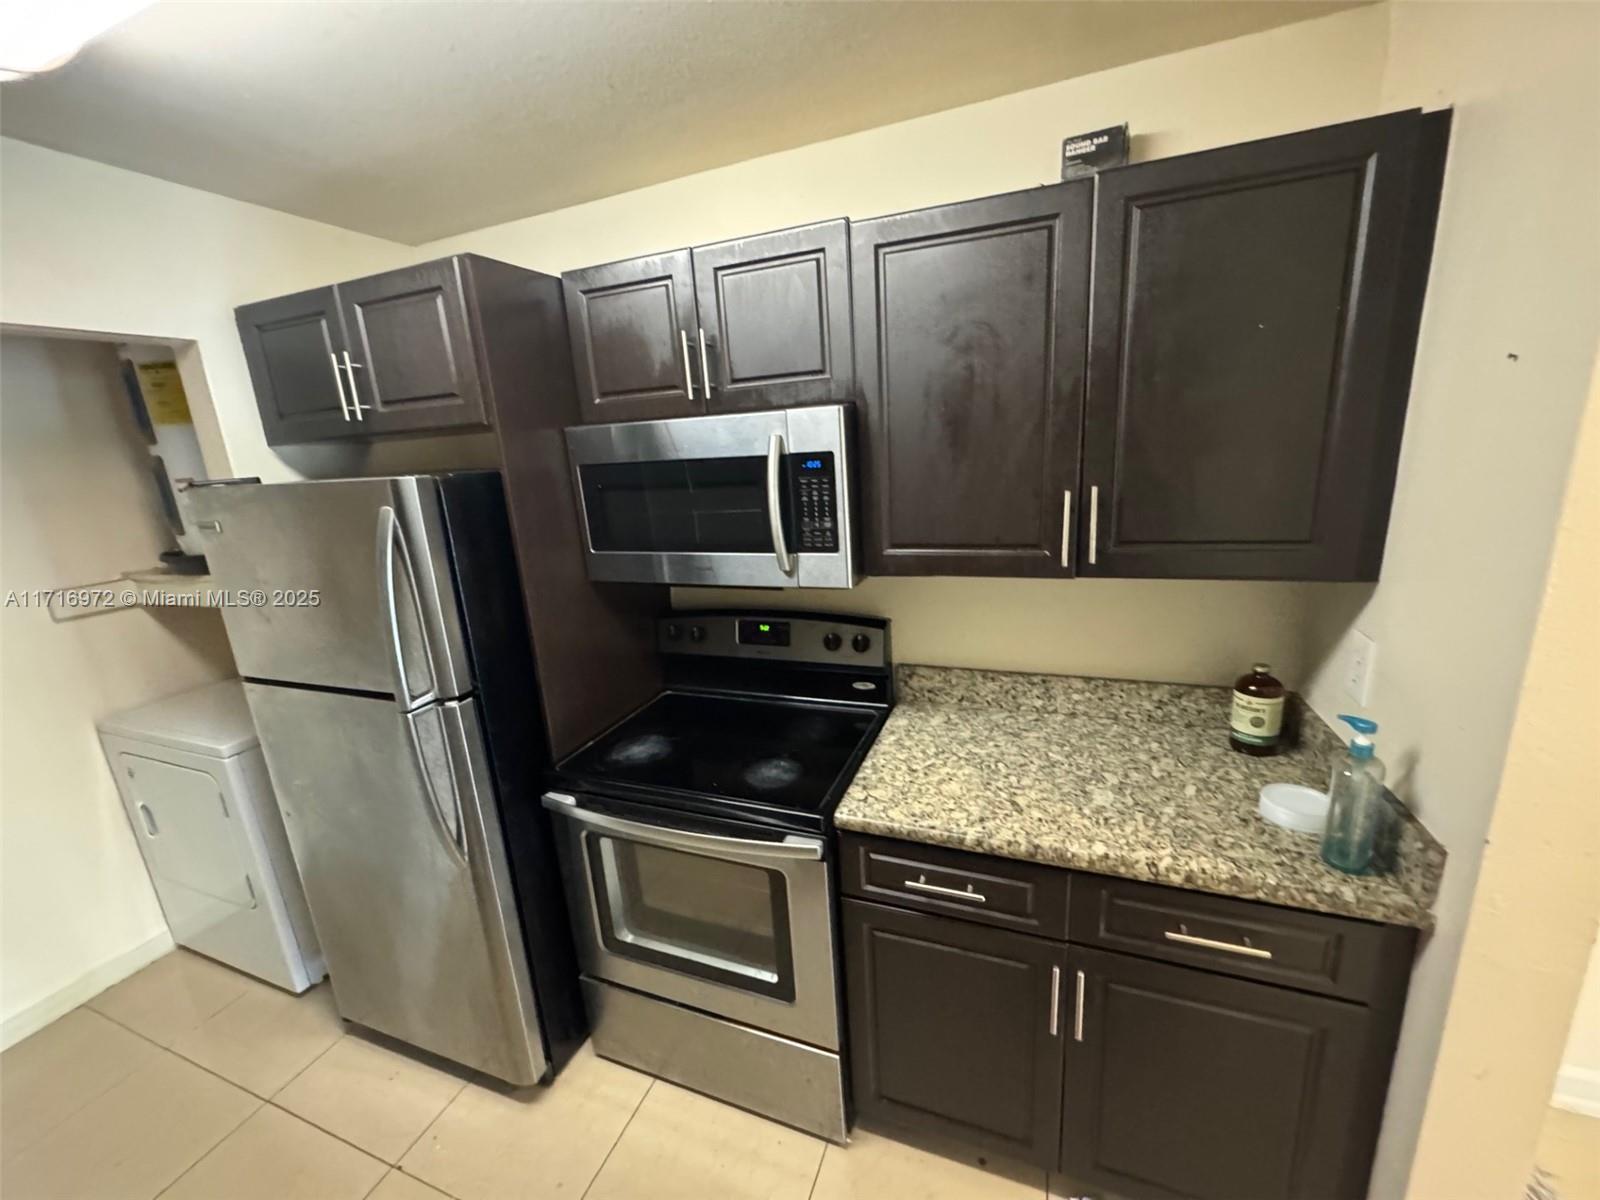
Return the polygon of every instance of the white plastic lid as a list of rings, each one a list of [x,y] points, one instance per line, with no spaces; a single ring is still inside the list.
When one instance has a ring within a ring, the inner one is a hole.
[[[97,723],[100,732],[215,758],[229,758],[257,744],[258,740],[240,680],[234,679],[214,683],[105,717]]]
[[[1328,794],[1308,786],[1281,782],[1265,785],[1260,792],[1258,810],[1265,820],[1293,832],[1309,834],[1321,834],[1325,828],[1329,802]]]

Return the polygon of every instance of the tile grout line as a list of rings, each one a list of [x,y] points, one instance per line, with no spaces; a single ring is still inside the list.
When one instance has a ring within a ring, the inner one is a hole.
[[[819,1156],[818,1163],[810,1186],[807,1195],[808,1200],[814,1197],[827,1154],[833,1148],[833,1144],[824,1140],[822,1152]]]
[[[440,1120],[459,1098],[469,1085],[471,1081],[463,1080],[460,1085],[432,1119],[425,1123],[424,1127],[399,1155],[392,1166],[394,1170],[425,1182],[420,1176],[413,1176],[402,1168],[402,1162]]]
[[[646,1076],[650,1081],[632,1112],[608,1150],[601,1163],[577,1200],[584,1200],[603,1172],[611,1157],[620,1143],[658,1080],[653,1076]]]
[[[158,1191],[152,1200],[157,1200],[166,1195],[185,1177],[214,1152],[266,1106],[267,1101],[262,1101],[254,1107],[234,1126],[229,1129],[214,1143],[202,1152],[175,1177]],[[253,1093],[245,1092],[253,1099],[258,1099]]]

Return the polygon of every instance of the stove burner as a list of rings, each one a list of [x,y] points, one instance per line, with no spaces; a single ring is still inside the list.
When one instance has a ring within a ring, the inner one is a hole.
[[[672,739],[657,733],[649,733],[625,740],[610,748],[605,755],[605,760],[612,765],[632,767],[646,765],[667,758],[673,751]]]
[[[745,767],[741,776],[750,786],[765,791],[778,790],[789,786],[798,781],[804,772],[800,763],[788,756],[776,756],[758,760]]]

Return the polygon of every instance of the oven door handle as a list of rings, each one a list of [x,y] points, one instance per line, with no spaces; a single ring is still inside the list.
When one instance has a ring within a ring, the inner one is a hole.
[[[552,812],[567,816],[592,829],[647,844],[726,857],[821,861],[824,854],[821,840],[794,835],[785,836],[780,843],[695,832],[626,819],[581,808],[573,795],[548,791],[542,798],[544,806]]]
[[[778,568],[783,575],[788,576],[794,573],[793,560],[787,546],[783,527],[781,505],[781,476],[782,458],[785,451],[785,442],[782,433],[773,432],[769,438],[766,468],[766,485],[770,530],[774,554]]]

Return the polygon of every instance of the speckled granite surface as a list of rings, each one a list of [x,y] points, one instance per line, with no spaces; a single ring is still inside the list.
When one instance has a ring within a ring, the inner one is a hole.
[[[1263,820],[1255,810],[1261,785],[1280,780],[1325,787],[1340,740],[1315,714],[1303,714],[1300,746],[1275,758],[1256,759],[1233,752],[1227,745],[1228,689],[902,665],[897,669],[898,703],[835,813],[839,828],[1426,929],[1445,860],[1443,848],[1411,817],[1401,824],[1393,874],[1349,877],[1321,863],[1316,836],[1292,834]]]

